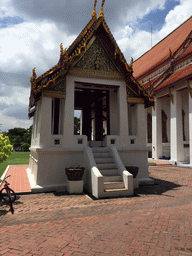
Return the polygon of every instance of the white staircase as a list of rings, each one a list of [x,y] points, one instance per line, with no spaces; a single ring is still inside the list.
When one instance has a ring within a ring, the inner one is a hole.
[[[104,197],[114,197],[125,196],[130,195],[130,191],[128,191],[127,187],[126,189],[124,184],[122,175],[119,174],[118,169],[114,161],[112,154],[107,147],[100,147],[96,148],[92,148],[92,150],[94,158],[96,165],[100,172],[103,176],[104,186]]]

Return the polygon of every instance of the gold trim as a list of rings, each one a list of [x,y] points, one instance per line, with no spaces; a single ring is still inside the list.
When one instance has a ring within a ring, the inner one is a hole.
[[[171,89],[169,87],[169,94],[172,104],[174,104],[174,96],[171,92]]]
[[[78,76],[76,77],[81,77],[98,78],[105,78],[110,79],[125,80],[124,76],[119,73],[115,72],[111,72],[98,70],[89,70],[77,69],[73,68],[69,71],[69,75]]]
[[[153,108],[155,112],[155,100],[154,103]]]
[[[192,89],[189,84],[189,80],[186,80],[188,88],[188,92],[189,92],[191,99],[192,97]]]
[[[43,92],[43,96],[48,97],[63,98],[65,99],[66,97],[66,93],[62,92],[58,92],[46,90],[46,91]]]
[[[130,103],[140,104],[144,104],[144,99],[142,98],[137,98],[127,97],[127,102]]]

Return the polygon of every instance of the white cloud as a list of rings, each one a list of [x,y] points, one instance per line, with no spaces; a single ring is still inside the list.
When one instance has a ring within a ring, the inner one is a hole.
[[[32,124],[32,120],[28,120],[28,101],[30,90],[29,88],[19,87],[13,86],[12,89],[12,94],[7,93],[7,95],[3,97],[0,97],[0,121],[2,125],[1,128],[2,132],[12,128],[17,127],[22,127],[27,128]]]
[[[2,19],[6,17],[11,17],[16,16],[16,12],[13,7],[12,4],[12,0],[1,0],[0,9],[0,19]]]
[[[54,23],[48,23],[44,22],[40,23],[29,22],[25,22],[11,27],[5,28],[0,30],[0,38],[1,42],[0,47],[0,59],[2,60],[0,65],[0,69],[7,72],[10,71],[12,72],[27,71],[31,70],[33,66],[39,66],[40,72],[44,72],[45,70],[50,68],[58,62],[59,58],[59,53],[60,49],[59,46],[62,41],[65,48],[75,39],[75,36],[69,36],[62,31],[59,30]]]

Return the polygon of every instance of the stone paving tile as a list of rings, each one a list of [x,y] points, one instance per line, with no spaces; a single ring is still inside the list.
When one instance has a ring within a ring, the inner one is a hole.
[[[177,256],[192,255],[192,169],[166,166],[149,167],[150,176],[155,180],[155,185],[142,187],[135,191],[135,197],[128,197],[112,199],[94,200],[88,195],[74,195],[47,193],[23,195],[19,195],[14,205],[15,213],[13,216],[8,210],[10,209],[5,205],[2,206],[0,212],[0,242],[1,246],[0,255],[74,255],[88,255],[93,256],[100,255],[156,255],[172,255]]]

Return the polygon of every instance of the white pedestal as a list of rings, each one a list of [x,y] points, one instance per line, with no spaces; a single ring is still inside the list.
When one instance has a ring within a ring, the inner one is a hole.
[[[67,191],[71,194],[79,194],[83,193],[83,180],[72,181],[68,180],[67,181]]]

